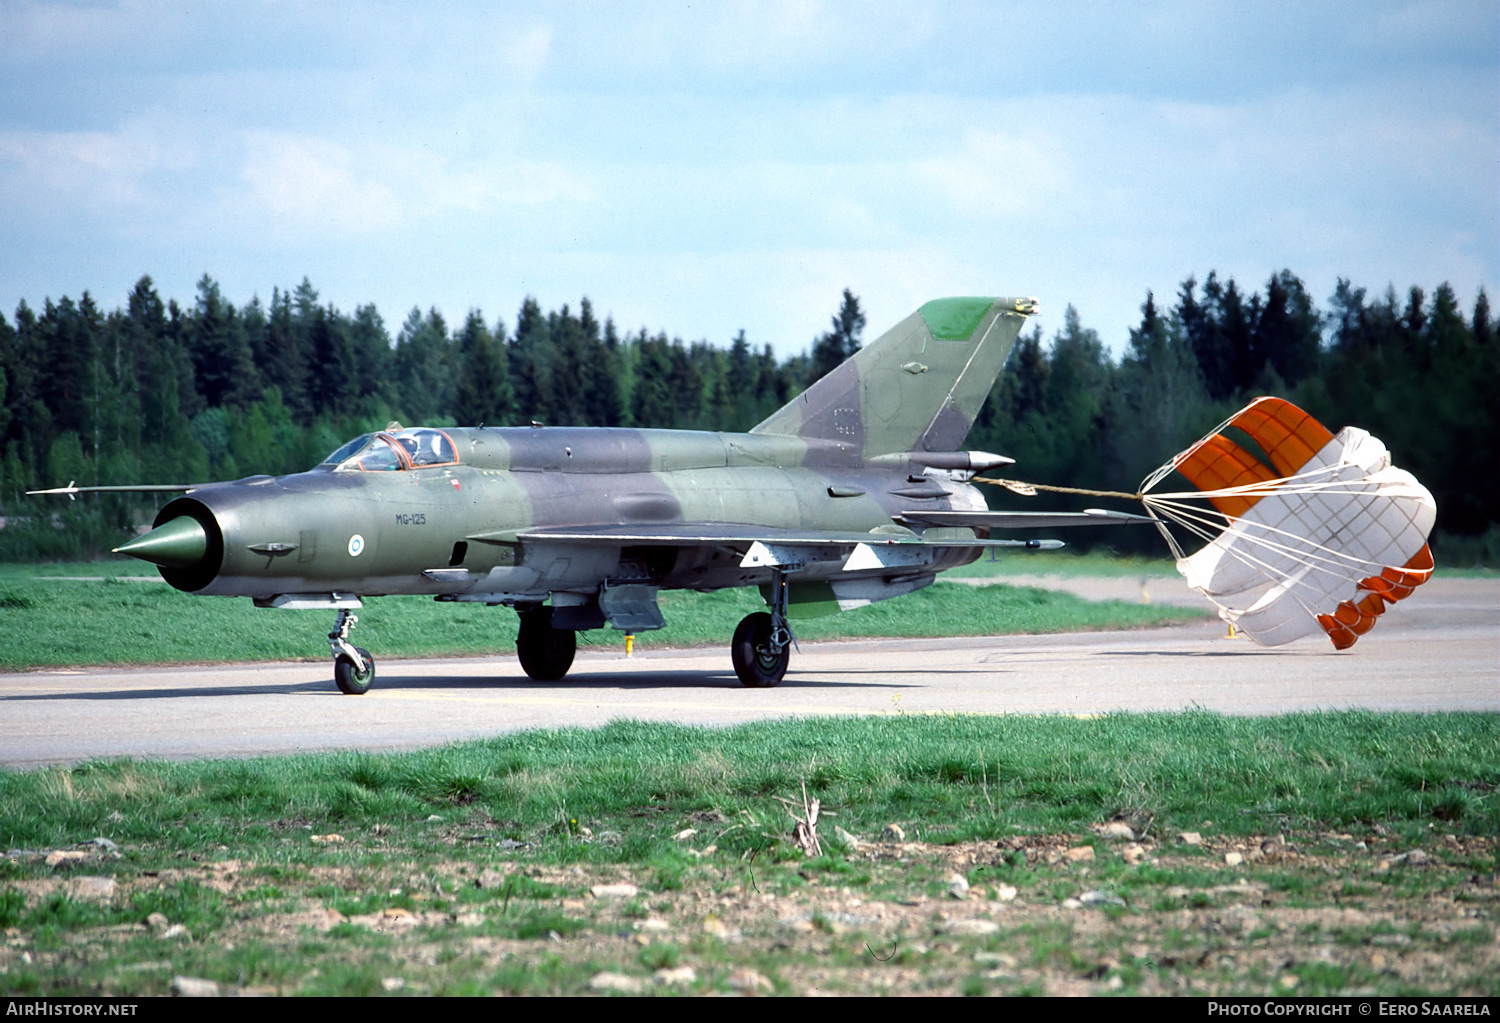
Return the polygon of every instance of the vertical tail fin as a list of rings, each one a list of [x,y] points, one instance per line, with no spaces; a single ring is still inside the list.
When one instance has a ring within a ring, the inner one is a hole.
[[[1027,317],[1038,309],[1035,299],[962,297],[932,300],[826,375],[750,432],[798,436],[841,443],[859,450],[863,458],[910,451],[952,451],[960,448]]]

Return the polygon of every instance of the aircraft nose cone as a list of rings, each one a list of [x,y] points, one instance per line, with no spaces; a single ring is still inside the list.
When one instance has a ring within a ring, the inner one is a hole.
[[[187,569],[199,564],[208,552],[208,538],[203,526],[191,516],[181,515],[115,549],[115,553],[120,553],[170,568]]]

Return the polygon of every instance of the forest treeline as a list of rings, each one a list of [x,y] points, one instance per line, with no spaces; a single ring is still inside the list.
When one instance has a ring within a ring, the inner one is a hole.
[[[162,298],[148,276],[138,281],[123,307],[104,312],[88,292],[0,315],[0,515],[0,558],[76,556],[107,548],[152,510],[137,497],[97,495],[63,509],[25,496],[25,490],[69,484],[179,483],[306,470],[348,438],[396,419],[409,425],[585,425],[747,430],[860,347],[865,320],[857,298],[846,290],[828,328],[804,353],[778,360],[769,345],[753,347],[742,331],[725,347],[601,323],[588,299],[547,312],[528,297],[511,326],[475,311],[451,325],[438,311],[413,309],[393,334],[373,304],[347,312],[322,302],[310,281],[236,307],[206,275],[190,308]],[[1050,339],[1036,329],[1021,336],[966,445],[1017,458],[1013,475],[1033,482],[1132,491],[1146,474],[1255,396],[1279,393],[1334,427],[1355,423],[1374,432],[1436,494],[1445,544],[1465,558],[1500,558],[1500,421],[1500,345],[1483,290],[1467,314],[1450,286],[1373,297],[1344,279],[1321,310],[1295,275],[1282,270],[1251,294],[1215,275],[1183,281],[1170,309],[1149,293],[1118,361],[1071,307]],[[1150,546],[1155,539],[1142,536],[1118,542]]]

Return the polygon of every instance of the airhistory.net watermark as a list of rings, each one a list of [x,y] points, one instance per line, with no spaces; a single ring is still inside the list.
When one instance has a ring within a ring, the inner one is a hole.
[[[102,1003],[98,1002],[63,1002],[40,999],[19,999],[8,1001],[5,1008],[5,1016],[35,1017],[70,1016],[135,1016],[139,1004],[132,1002],[125,1003],[119,1002]]]

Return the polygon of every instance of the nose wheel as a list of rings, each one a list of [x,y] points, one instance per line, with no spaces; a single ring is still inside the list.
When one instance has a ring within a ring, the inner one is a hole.
[[[335,628],[329,635],[330,646],[334,657],[334,679],[339,690],[347,695],[362,695],[368,691],[375,677],[375,661],[367,649],[353,646],[349,641],[349,636],[358,619],[349,609],[340,609]]]
[[[347,695],[361,695],[367,692],[373,682],[375,674],[375,666],[373,658],[366,649],[355,647],[355,651],[362,663],[356,663],[354,659],[342,653],[335,659],[334,666],[335,682],[340,691]]]

